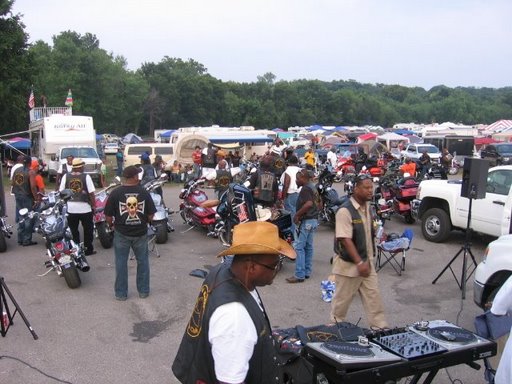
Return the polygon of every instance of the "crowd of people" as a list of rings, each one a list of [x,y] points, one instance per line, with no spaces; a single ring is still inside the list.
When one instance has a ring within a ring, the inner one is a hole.
[[[316,159],[312,148],[304,154],[306,166],[301,168],[296,153],[277,140],[267,153],[259,158],[257,170],[247,179],[256,204],[270,208],[283,207],[291,213],[293,240],[290,244],[281,238],[277,226],[267,221],[245,222],[234,227],[231,246],[217,255],[231,257],[213,267],[205,279],[172,366],[173,373],[183,383],[269,383],[275,381],[277,369],[272,327],[257,288],[272,284],[285,258],[295,261],[295,274],[285,279],[288,284],[301,284],[314,274],[315,236],[322,202],[314,182]],[[341,322],[345,320],[350,306],[357,293],[360,297],[370,326],[376,329],[388,329],[374,261],[374,238],[375,222],[370,205],[373,195],[373,183],[370,176],[363,174],[356,177],[352,195],[336,213],[332,272],[337,286],[331,304],[330,321]],[[134,253],[137,263],[136,288],[142,300],[150,295],[150,269],[148,257],[147,231],[156,209],[151,196],[140,184],[159,177],[164,170],[163,160],[157,156],[152,163],[149,154],[141,154],[141,165],[121,169],[122,184],[110,193],[105,209],[107,223],[114,233],[115,272],[114,299],[125,302],[129,297],[127,264],[130,251]],[[95,187],[89,175],[84,173],[81,159],[68,158],[59,173],[56,190],[69,189],[71,184],[82,186],[73,190],[73,196],[68,205],[70,228],[75,242],[80,243],[78,225],[82,223],[86,256],[96,253],[92,240],[92,217]],[[197,178],[215,171],[214,188],[219,198],[233,180],[230,169],[241,165],[241,153],[216,148],[210,143],[204,148],[196,147],[191,157],[191,165],[186,177]],[[21,208],[35,209],[44,189],[37,181],[37,167],[31,158],[25,157],[12,170],[12,189],[16,202],[16,213]],[[18,231],[18,243],[23,246],[33,245],[32,228],[20,224]],[[175,161],[171,168],[171,181],[183,182],[181,165]],[[402,167],[402,172],[416,174],[416,166],[407,161]],[[431,162],[428,154],[424,153],[420,162],[423,168]],[[125,210],[126,205],[136,206],[135,210]],[[331,156],[328,160],[332,166],[334,161]]]

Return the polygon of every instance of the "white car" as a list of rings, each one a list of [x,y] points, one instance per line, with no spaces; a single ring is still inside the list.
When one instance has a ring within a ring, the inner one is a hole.
[[[490,242],[486,250],[483,261],[476,268],[473,287],[473,291],[474,301],[479,307],[487,309],[486,305],[491,303],[499,289],[512,273],[512,235],[501,235],[497,240]]]
[[[104,148],[104,154],[116,154],[118,151],[119,147],[117,143],[105,143]]]
[[[441,155],[438,148],[431,144],[410,144],[404,149],[406,150],[401,151],[401,156],[404,158],[409,158],[413,160],[419,160],[425,150],[428,154],[433,162],[439,162]]]

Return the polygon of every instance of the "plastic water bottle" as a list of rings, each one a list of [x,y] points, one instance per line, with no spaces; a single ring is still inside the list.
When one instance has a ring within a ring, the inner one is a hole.
[[[376,222],[377,227],[376,230],[376,237],[377,241],[380,241],[383,235],[383,230],[384,232],[382,221],[381,222],[380,220]]]

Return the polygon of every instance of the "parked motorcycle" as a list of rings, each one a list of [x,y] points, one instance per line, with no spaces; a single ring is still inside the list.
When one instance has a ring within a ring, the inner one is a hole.
[[[345,202],[349,195],[340,198],[336,190],[332,188],[334,177],[328,170],[324,170],[320,175],[318,179],[318,183],[316,185],[317,190],[322,200],[322,208],[319,214],[319,220],[322,222],[326,222],[332,225],[335,225],[335,216],[337,211],[341,205]]]
[[[452,158],[451,165],[448,169],[448,174],[452,175],[456,175],[459,171],[459,170],[462,166],[462,164],[457,160],[456,160],[455,156]]]
[[[83,243],[77,245],[73,240],[67,219],[67,207],[66,203],[72,196],[72,190],[66,189],[60,192],[54,191],[43,197],[43,202],[38,211],[30,211],[26,208],[19,210],[20,222],[27,220],[35,220],[34,230],[41,235],[45,242],[46,251],[48,258],[44,265],[50,270],[43,275],[45,275],[52,270],[56,271],[57,275],[63,276],[69,288],[73,289],[77,288],[82,284],[78,270],[85,272],[89,271],[90,267],[86,259]]]
[[[398,214],[404,217],[406,223],[411,224],[415,222],[415,220],[412,215],[411,206],[412,200],[416,198],[416,195],[419,185],[418,181],[412,177],[406,177],[399,179],[393,187],[393,211]]]
[[[166,207],[162,197],[162,196],[155,191],[168,181],[168,175],[164,173],[157,179],[152,180],[142,185],[150,194],[156,208],[156,212],[153,217],[152,224],[155,231],[155,241],[159,244],[166,243],[168,240],[168,233],[173,232],[174,230],[172,215],[174,213],[171,209]]]
[[[215,231],[221,242],[225,246],[231,245],[232,241],[232,231],[234,226],[238,224],[250,221],[268,221],[276,225],[279,229],[280,237],[290,243],[293,241],[293,235],[291,231],[292,218],[289,212],[279,209],[265,209],[255,206],[251,191],[243,185],[231,183],[226,191],[221,196],[217,209],[217,223],[215,226]]]
[[[94,221],[94,233],[96,238],[98,238],[103,248],[108,249],[112,247],[113,241],[113,231],[109,227],[106,222],[104,210],[108,197],[112,189],[118,186],[120,182],[120,178],[116,178],[114,182],[109,185],[105,188],[95,192],[95,207],[93,219]]]
[[[426,173],[423,176],[424,179],[440,179],[445,180],[447,179],[447,175],[446,171],[443,166],[437,163],[433,163],[429,165],[429,166]]]
[[[207,232],[207,236],[216,237],[217,235],[215,230],[216,218],[216,210],[207,204],[208,206],[202,205],[208,201],[208,197],[204,191],[200,188],[205,182],[205,178],[200,178],[198,179],[192,179],[185,183],[184,187],[179,194],[179,198],[183,200],[180,205],[180,214],[185,223],[192,227],[206,228]]]
[[[0,253],[4,253],[7,249],[7,245],[6,238],[10,238],[13,234],[12,229],[12,225],[9,225],[6,220],[6,219],[5,215],[4,217],[0,217]]]

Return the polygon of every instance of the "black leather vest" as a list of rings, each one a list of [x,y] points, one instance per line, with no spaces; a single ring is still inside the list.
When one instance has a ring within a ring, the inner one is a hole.
[[[16,169],[13,175],[12,180],[12,192],[16,195],[25,195],[32,196],[31,193],[29,174],[29,169],[23,166]]]
[[[89,197],[89,193],[87,188],[86,177],[87,175],[83,173],[79,173],[79,174],[71,172],[66,174],[62,177],[66,177],[65,188],[70,189],[73,193],[70,201],[79,202],[85,202],[90,203]]]
[[[363,222],[361,217],[359,213],[355,208],[349,198],[340,208],[347,208],[352,217],[353,235],[352,240],[354,243],[357,251],[362,260],[366,261],[368,258],[368,254],[366,244],[366,234]],[[339,255],[342,260],[349,262],[353,262],[351,257],[343,246],[341,241],[335,237],[334,240],[334,252]],[[374,242],[373,237],[373,228],[371,229],[372,237],[372,243]],[[371,221],[369,225],[372,225]]]
[[[191,318],[189,322],[172,366],[172,371],[182,384],[195,384],[199,383],[214,384],[218,382],[215,375],[214,364],[210,344],[208,339],[210,318],[217,307],[230,302],[239,302],[244,305],[254,323],[258,336],[258,340],[254,348],[253,354],[249,362],[249,369],[244,384],[269,384],[278,382],[277,361],[276,352],[269,322],[266,316],[251,295],[233,275],[229,267],[222,263],[213,268],[209,273],[202,286]]]
[[[208,148],[207,151],[208,152],[204,155],[203,166],[209,168],[214,168],[216,165],[216,161],[215,150],[212,148]]]
[[[216,179],[215,190],[219,191],[223,191],[227,189],[232,181],[232,176],[230,171],[224,170],[217,170],[216,173]]]
[[[276,176],[272,172],[266,171],[259,171],[256,187],[254,191],[254,197],[258,200],[264,202],[274,202],[275,198],[274,191],[274,185],[276,181]]]
[[[143,171],[143,176],[140,182],[141,185],[143,185],[150,181],[155,180],[155,168],[150,164],[144,164],[140,165],[140,167]]]

